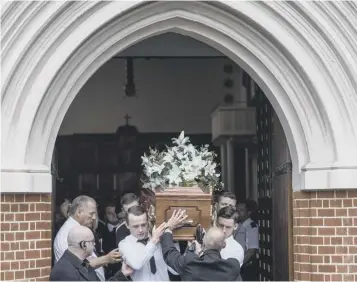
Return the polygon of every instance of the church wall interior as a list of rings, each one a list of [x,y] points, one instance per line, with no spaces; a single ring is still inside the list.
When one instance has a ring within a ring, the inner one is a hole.
[[[228,104],[241,103],[257,108],[260,104],[260,97],[265,97],[261,90],[255,87],[251,78],[229,59],[206,45],[185,37],[168,34],[144,41],[122,52],[103,65],[84,85],[70,107],[62,124],[56,144],[55,157],[57,177],[53,194],[53,204],[58,207],[65,197],[71,199],[81,194],[86,194],[95,198],[100,206],[109,199],[118,198],[125,192],[139,192],[140,156],[152,146],[161,149],[183,130],[189,135],[192,143],[196,145],[209,144],[217,154],[217,161],[221,162],[220,144],[212,142],[212,114],[217,107]],[[257,143],[252,140],[242,142],[235,140],[232,144],[233,163],[222,162],[233,177],[225,189],[236,194],[238,200],[249,198],[256,200],[265,214],[258,223],[270,226],[261,230],[265,246],[271,244],[273,226],[271,184],[261,182],[259,188],[255,181],[257,170],[251,163],[257,160]],[[134,148],[123,149],[118,147],[120,135],[115,133],[118,128],[134,128],[139,131],[135,137]],[[274,275],[270,256],[264,254],[260,262],[262,271],[259,276],[263,280]],[[265,170],[258,176],[264,178],[275,168],[265,166],[269,156],[264,154],[259,160]],[[127,95],[125,88],[128,84],[130,75],[135,88],[135,95]],[[277,226],[280,232],[288,232],[290,212],[286,222]],[[288,252],[283,248],[279,248],[281,258],[289,264]],[[288,181],[280,184],[279,188],[283,189],[289,185]],[[164,42],[171,44],[171,48],[162,48]],[[264,129],[266,134],[271,134],[271,127]],[[270,117],[261,115],[260,119],[266,118],[270,123]],[[283,208],[283,200],[275,208]],[[128,59],[132,61],[132,66],[128,68]],[[285,139],[283,131],[279,139]],[[286,271],[280,277],[287,277]],[[271,143],[270,136],[266,141]],[[181,48],[185,43],[187,48]],[[130,155],[128,159],[126,149]],[[268,101],[268,107],[272,108]],[[253,93],[248,94],[253,89]]]
[[[236,103],[243,99],[240,84],[240,67],[216,50],[205,44],[186,36],[168,33],[147,39],[123,51],[102,66],[85,84],[71,105],[63,121],[56,143],[55,159],[58,176],[56,183],[56,200],[61,201],[65,196],[72,198],[79,193],[99,194],[104,198],[112,194],[119,196],[127,184],[123,179],[126,173],[138,173],[140,168],[130,169],[117,163],[118,154],[116,130],[127,123],[135,127],[139,133],[137,140],[139,155],[148,150],[149,146],[161,148],[166,145],[183,130],[188,134],[195,145],[210,144],[211,148],[216,151],[218,163],[220,160],[220,148],[212,144],[212,112],[225,101],[227,94],[233,97]],[[244,159],[237,161],[237,183],[241,183],[240,188],[235,191],[240,198],[244,198]],[[131,74],[135,89],[135,96],[126,95],[125,88],[129,80],[129,74]],[[128,69],[128,58],[132,59],[133,69]],[[237,152],[241,152],[241,148],[237,148]]]
[[[124,58],[114,58],[101,67],[87,82],[71,105],[62,124],[59,135],[63,135],[83,133],[114,133],[118,126],[125,123],[124,117],[127,113],[131,118],[129,122],[137,127],[140,132],[179,132],[183,130],[191,134],[211,133],[211,119],[210,115],[214,109],[222,101],[227,93],[224,84],[227,75],[224,71],[224,65],[231,65],[234,74],[238,73],[239,67],[228,59],[224,57],[166,57],[156,58],[133,57],[133,64],[134,68],[133,75],[136,91],[135,97],[129,97],[124,94],[124,89],[126,82],[126,62]],[[238,88],[238,76],[232,75],[233,85],[229,90],[234,95]]]

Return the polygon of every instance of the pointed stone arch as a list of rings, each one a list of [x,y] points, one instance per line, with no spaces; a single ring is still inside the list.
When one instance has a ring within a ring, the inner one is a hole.
[[[357,55],[356,32],[354,20],[357,16],[355,3],[339,3],[257,2],[222,3],[218,2],[148,2],[120,1],[114,2],[15,2],[5,4],[2,14],[3,37],[2,42],[2,188],[3,192],[51,192],[52,183],[50,165],[55,141],[64,116],[80,89],[93,73],[116,53],[151,36],[167,32],[175,32],[190,36],[219,50],[245,69],[264,91],[277,113],[286,134],[293,163],[293,185],[295,190],[312,189],[355,188],[357,181]]]

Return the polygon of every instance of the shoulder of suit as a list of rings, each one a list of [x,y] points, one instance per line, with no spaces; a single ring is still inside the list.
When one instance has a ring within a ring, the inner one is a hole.
[[[230,263],[231,264],[235,266],[238,265],[240,266],[240,262],[235,258],[227,258],[225,261]]]
[[[126,222],[122,222],[121,224],[116,227],[116,231],[117,233],[119,229],[123,228],[124,225],[126,228],[125,223]]]

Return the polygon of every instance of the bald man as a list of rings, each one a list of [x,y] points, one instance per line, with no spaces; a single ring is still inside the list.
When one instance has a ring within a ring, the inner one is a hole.
[[[100,281],[93,267],[89,263],[88,259],[91,255],[95,246],[95,239],[92,231],[87,227],[79,225],[74,227],[69,231],[67,240],[68,244],[68,248],[58,262],[54,266],[50,275],[50,281]],[[123,273],[119,272],[110,280],[123,281],[127,280],[126,275],[130,275],[130,269],[124,264]]]
[[[190,252],[185,255],[181,255],[174,245],[171,228],[170,227],[169,220],[168,225],[169,227],[161,238],[162,251],[166,264],[179,273],[182,281],[240,281],[240,264],[238,260],[233,258],[226,259],[222,259],[220,253],[225,246],[225,236],[223,231],[219,228],[213,227],[208,230],[203,240],[202,252],[199,255],[195,253]]]

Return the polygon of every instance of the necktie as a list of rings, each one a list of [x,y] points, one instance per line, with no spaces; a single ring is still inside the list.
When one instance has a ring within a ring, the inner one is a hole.
[[[88,277],[89,281],[100,281],[100,280],[95,271],[94,268],[93,269],[90,265],[90,262],[86,259],[84,259],[82,263],[83,268],[84,267],[88,274]]]
[[[153,255],[150,259],[150,268],[152,273],[155,274],[157,269],[156,270],[156,265],[155,260]],[[147,239],[143,239],[136,241],[145,245],[147,245],[149,238],[145,238]]]

